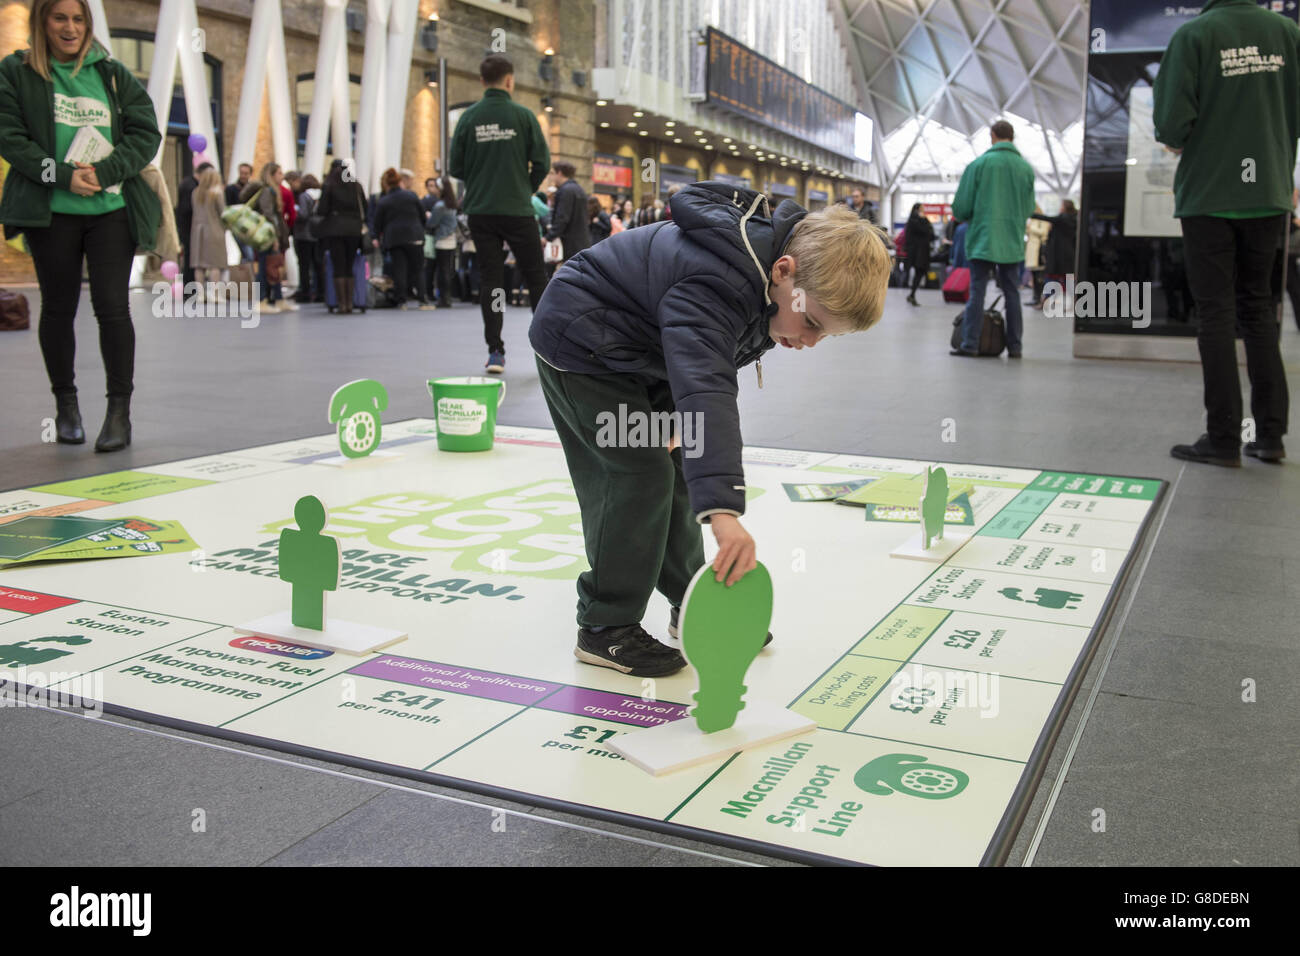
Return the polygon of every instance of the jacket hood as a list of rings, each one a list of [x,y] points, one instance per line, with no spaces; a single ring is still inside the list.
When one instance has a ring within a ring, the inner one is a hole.
[[[772,265],[780,255],[794,227],[808,212],[793,201],[783,200],[773,214],[765,196],[755,191],[716,181],[706,181],[685,186],[672,197],[672,222],[684,233],[749,277],[765,303],[770,303],[767,292]]]

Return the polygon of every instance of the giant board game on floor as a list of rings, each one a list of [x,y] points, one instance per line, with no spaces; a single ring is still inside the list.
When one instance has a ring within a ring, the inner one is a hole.
[[[816,720],[815,731],[674,773],[651,777],[611,749],[619,735],[684,717],[696,684],[690,670],[647,682],[575,660],[574,580],[586,566],[576,501],[554,431],[498,426],[495,449],[470,455],[438,451],[431,420],[411,420],[384,426],[383,456],[344,462],[332,434],[0,494],[0,665],[21,685],[93,686],[109,712],[779,856],[887,865],[996,863],[1002,860],[1086,662],[1101,638],[1119,588],[1164,487],[1158,480],[758,448],[746,448],[747,525],[774,580],[773,641],[748,672],[748,700],[776,703]],[[237,633],[240,624],[287,608],[290,588],[277,577],[277,541],[301,495],[320,497],[344,553],[340,587],[328,597],[328,614],[409,635],[378,652],[357,656]],[[942,564],[890,558],[891,551],[916,537],[915,514],[887,499],[871,504],[872,485],[895,493],[933,464],[944,464],[956,493],[947,519],[974,534]],[[644,625],[665,641],[668,606],[656,595]],[[829,500],[851,489],[856,505]]]

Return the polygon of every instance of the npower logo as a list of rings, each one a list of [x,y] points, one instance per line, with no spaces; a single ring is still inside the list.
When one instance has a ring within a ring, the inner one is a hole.
[[[75,884],[68,893],[59,893],[51,896],[50,924],[55,927],[131,927],[134,936],[148,936],[151,930],[151,893],[82,893]]]
[[[229,641],[229,645],[237,648],[305,660],[315,660],[331,656],[334,652],[280,641],[254,637],[238,637]]]

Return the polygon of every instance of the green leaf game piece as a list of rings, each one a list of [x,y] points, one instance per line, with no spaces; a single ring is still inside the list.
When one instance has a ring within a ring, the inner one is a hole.
[[[933,468],[927,467],[924,491],[920,506],[922,551],[930,548],[932,539],[943,540],[945,515],[948,498],[948,477],[945,469],[941,467]]]
[[[322,502],[314,496],[309,495],[298,499],[294,511],[299,530],[285,528],[280,535],[278,561],[280,578],[292,585],[292,622],[294,626],[316,630],[324,630],[325,591],[337,590],[341,571],[341,549],[339,540],[321,533],[328,521],[328,513]]]
[[[771,577],[764,565],[760,563],[731,587],[716,581],[713,567],[707,564],[696,574],[688,588],[679,613],[682,652],[698,674],[699,684],[692,713],[700,730],[706,734],[732,727],[740,710],[744,708],[745,674],[764,644],[772,616],[773,594]]]
[[[328,419],[330,423],[338,422],[338,434],[341,453],[347,458],[359,458],[367,456],[379,446],[381,439],[381,423],[379,413],[387,407],[388,397],[384,386],[377,381],[364,379],[347,383],[336,390],[331,399]]]

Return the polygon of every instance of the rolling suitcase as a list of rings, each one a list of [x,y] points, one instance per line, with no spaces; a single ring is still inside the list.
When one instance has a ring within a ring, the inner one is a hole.
[[[353,309],[365,312],[371,305],[372,296],[369,280],[369,264],[362,253],[358,252],[353,264]],[[337,292],[334,283],[334,268],[329,250],[323,253],[323,267],[325,291],[325,300],[328,311],[335,312],[338,308]]]
[[[1003,315],[997,307],[1002,300],[1000,295],[992,305],[983,312],[977,350],[979,356],[998,356],[1005,350],[1005,325]],[[955,350],[961,347],[962,332],[961,327],[965,313],[961,312],[954,320],[950,346]]]
[[[969,300],[971,278],[969,268],[965,267],[952,268],[942,286],[944,301],[965,303]]]

